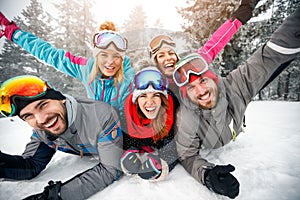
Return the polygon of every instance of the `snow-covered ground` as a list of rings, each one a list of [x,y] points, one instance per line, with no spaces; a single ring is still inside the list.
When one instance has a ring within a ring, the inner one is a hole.
[[[217,164],[230,164],[234,165],[236,169],[233,173],[240,183],[240,195],[235,199],[246,200],[296,200],[300,199],[300,127],[300,102],[282,102],[268,101],[266,102],[251,102],[246,113],[246,126],[245,133],[241,133],[235,141],[222,148],[213,151],[206,156],[208,160]],[[192,200],[205,200],[228,199],[228,198],[211,192],[207,188],[196,181],[178,164],[165,181],[153,183],[141,180],[135,177],[124,177],[115,182],[104,190],[94,195],[89,199],[114,200],[128,199],[137,200],[151,200],[158,199],[183,200],[187,199]],[[31,180],[21,181],[8,181],[0,180],[0,199],[20,199],[34,193],[41,192],[49,180],[58,180],[65,181],[82,171],[95,165],[95,161],[85,157],[81,159],[79,157],[62,153],[57,153],[45,170],[37,177]],[[6,153],[15,154],[21,154],[31,134],[31,129],[22,121],[15,118],[8,119],[0,119],[0,150]]]

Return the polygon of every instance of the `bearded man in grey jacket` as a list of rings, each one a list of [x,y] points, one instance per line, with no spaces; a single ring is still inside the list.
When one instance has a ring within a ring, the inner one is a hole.
[[[181,104],[177,119],[177,126],[176,141],[178,153],[183,167],[197,180],[206,186],[211,190],[219,194],[234,198],[239,195],[239,182],[231,173],[235,168],[231,165],[216,165],[208,161],[201,156],[201,149],[213,149],[221,147],[230,142],[235,140],[236,136],[242,131],[243,118],[247,106],[255,95],[280,71],[299,55],[300,49],[300,8],[297,8],[295,12],[285,20],[281,26],[273,33],[269,41],[261,47],[250,57],[235,70],[225,77],[218,77],[208,65],[202,57],[197,54],[190,54],[183,58],[176,64],[176,68],[173,74],[174,81],[180,88]]]
[[[114,109],[108,104],[104,102],[85,99],[76,99],[68,95],[62,93],[50,87],[47,83],[35,76],[24,75],[11,78],[3,83],[0,88],[0,112],[6,116],[18,116],[23,120],[33,127],[33,131],[30,142],[28,143],[24,152],[21,156],[7,154],[0,151],[0,178],[20,180],[31,179],[38,175],[47,165],[57,150],[81,156],[93,156],[99,161],[97,165],[75,176],[64,183],[60,181],[49,181],[49,185],[45,187],[43,192],[29,196],[25,199],[85,199],[97,192],[102,190],[119,178],[122,173],[118,167],[120,158],[123,152],[122,147],[122,134],[118,116]]]

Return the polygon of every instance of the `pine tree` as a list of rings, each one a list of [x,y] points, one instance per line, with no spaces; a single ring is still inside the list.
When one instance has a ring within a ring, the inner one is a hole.
[[[58,48],[64,49],[68,51],[72,52],[72,54],[81,56],[88,57],[92,56],[92,48],[91,41],[92,43],[92,38],[96,30],[97,25],[91,13],[90,8],[92,8],[94,1],[86,0],[63,0],[62,3],[55,3],[54,5],[57,9],[58,13],[56,17],[54,15],[56,26],[55,30],[52,35],[56,38],[54,45]]]
[[[219,69],[224,76],[234,69],[242,62],[246,60],[253,52],[267,41],[269,40],[270,36],[289,14],[293,12],[299,5],[300,1],[298,0],[286,0],[282,1],[276,0],[267,0],[261,5],[256,7],[253,13],[253,17],[260,16],[267,11],[271,9],[272,14],[271,18],[254,22],[249,22],[245,25],[243,25],[223,51],[217,57],[213,63],[214,66]],[[230,18],[232,13],[239,6],[239,1],[233,2],[229,0],[221,1],[215,0],[211,1],[205,0],[199,0],[195,1],[189,0],[191,6],[177,10],[187,22],[187,23],[182,26],[186,32],[190,33],[202,46],[214,31],[226,20]],[[297,59],[279,76],[284,76],[276,79],[264,90],[259,93],[259,99],[267,98],[278,99],[278,98],[299,100],[300,96],[300,91],[299,74],[299,59]]]
[[[57,8],[58,14],[52,17],[54,18],[53,23],[54,31],[50,34],[53,39],[53,45],[57,48],[66,50],[77,56],[90,57],[92,56],[92,38],[96,30],[97,25],[91,13],[90,9],[94,4],[94,0],[86,0],[82,1],[78,0],[65,0],[59,3],[54,3],[55,8]],[[56,80],[55,82],[59,82],[63,84],[62,91],[66,93],[70,94],[76,97],[81,96],[86,96],[85,90],[83,86],[79,80],[57,71],[56,77],[54,76]]]
[[[297,58],[290,64],[288,68],[281,73],[277,78],[264,89],[265,91],[260,92],[268,95],[264,95],[260,94],[261,99],[271,99],[290,100],[294,100],[299,101],[300,93],[299,89],[300,83],[299,79],[300,71],[299,67],[300,65],[300,58]],[[272,33],[277,29],[287,16],[294,12],[296,8],[300,5],[300,0],[290,0],[282,1],[276,0],[278,1],[272,1],[269,7],[271,10],[271,17],[263,21],[257,23],[256,30],[249,30],[249,32],[255,32],[258,39],[261,35],[265,36],[261,38],[260,43],[256,46],[257,48],[263,44],[268,41]],[[270,91],[272,92],[265,92]]]
[[[94,4],[94,0],[90,1],[86,0],[82,1],[78,0],[65,0],[60,3],[53,4],[57,8],[58,14],[53,17],[54,31],[50,34],[53,39],[53,44],[56,48],[63,49],[70,52],[74,55],[79,56],[88,57],[88,58],[92,56],[92,38],[96,30],[97,25],[91,13],[90,9]],[[59,82],[63,84],[62,91],[66,93],[70,94],[74,96],[86,96],[85,90],[81,83],[76,79],[65,74],[61,73],[57,71],[57,75],[53,77],[57,80],[54,82]]]
[[[159,19],[155,20],[155,21],[153,25],[154,29],[155,28],[163,29],[164,27],[164,26],[161,20]]]
[[[128,32],[137,30],[146,28],[147,26],[147,17],[143,9],[143,6],[141,5],[137,5],[131,12],[128,18],[124,23],[123,29],[124,27],[124,32]]]
[[[90,57],[92,56],[92,48],[91,42],[97,26],[89,9],[94,5],[94,0],[90,1],[84,0],[85,1],[73,0],[65,0],[60,3],[54,4],[57,9],[57,14],[53,18],[52,26],[54,27],[54,31],[51,32],[50,36],[53,41],[53,45],[57,48],[66,50],[77,56]],[[54,83],[56,83],[55,86],[59,85],[58,89],[64,92],[72,95],[76,97],[82,97],[87,95],[84,88],[80,81],[72,77],[58,71],[56,71],[56,75],[52,76],[51,78]]]
[[[4,81],[9,78],[19,75],[23,75],[29,73],[26,69],[26,68],[22,63],[27,59],[26,54],[27,53],[18,46],[12,42],[5,39],[2,51],[0,55],[0,71],[1,69],[0,78],[0,83]],[[23,20],[20,19],[20,17],[17,17],[12,20],[20,27],[24,27]]]
[[[187,2],[189,6],[185,8],[177,9],[179,14],[185,19],[186,23],[182,25],[183,30],[190,34],[202,45],[203,45],[214,31],[226,20],[230,18],[232,12],[235,10],[239,3],[239,1],[225,0],[195,0],[197,1],[192,0],[188,0]]]
[[[43,77],[42,75],[45,75],[45,71],[43,70],[44,64],[24,50],[12,42],[7,41],[4,45],[3,51],[1,55],[0,64],[4,72],[10,77],[3,77],[3,80],[13,76],[27,74],[31,74]],[[47,23],[48,18],[44,13],[41,3],[36,0],[31,0],[29,6],[22,10],[22,18],[20,17],[14,18],[13,21],[15,21],[19,28],[25,31],[28,31],[36,35],[41,38],[46,39],[48,38],[49,33],[52,29]]]
[[[59,22],[64,22],[64,18],[70,23],[66,24],[62,24],[65,26],[58,26],[52,25],[58,22],[50,14],[44,11],[42,5],[36,0],[31,0],[29,6],[22,10],[22,18],[18,17],[14,19],[20,29],[30,32],[42,39],[52,44],[57,48],[62,47],[67,47],[64,49],[78,54],[82,56],[91,56],[91,45],[92,37],[96,29],[96,25],[92,19],[89,9],[92,7],[93,1],[88,1],[70,0],[62,6],[62,10],[67,11],[63,13],[61,13]],[[70,94],[74,96],[86,96],[85,90],[79,81],[60,72],[51,66],[44,63],[22,49],[12,42],[6,42],[0,57],[0,69],[4,72],[0,74],[0,81],[6,80],[7,78],[23,74],[31,74],[36,75],[47,81],[51,82],[55,87],[64,93]],[[64,34],[67,35],[65,40],[58,38],[63,38]],[[62,30],[66,30],[63,34]],[[66,12],[71,10],[72,12]]]

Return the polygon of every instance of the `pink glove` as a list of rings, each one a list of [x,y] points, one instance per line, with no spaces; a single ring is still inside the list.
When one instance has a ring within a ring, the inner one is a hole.
[[[5,26],[9,25],[10,21],[4,16],[2,12],[0,12],[0,25],[4,25]]]
[[[15,23],[16,22],[10,22],[2,13],[1,11],[0,14],[0,24],[1,28],[0,33],[0,38],[4,35],[5,37],[11,41],[12,41],[12,36],[15,31],[19,29]]]

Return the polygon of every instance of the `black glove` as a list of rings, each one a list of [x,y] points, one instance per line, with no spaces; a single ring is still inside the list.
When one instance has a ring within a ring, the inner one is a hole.
[[[35,194],[27,197],[23,200],[61,200],[60,193],[61,185],[63,184],[59,181],[55,182],[55,184],[52,180],[48,182],[49,185],[45,187],[43,192],[41,193]]]
[[[147,155],[147,159],[143,163],[140,170],[139,170],[138,174],[142,179],[153,180],[159,177],[162,171],[162,165],[160,159],[160,157],[156,155],[154,155],[150,153],[150,154]]]
[[[260,0],[242,0],[241,3],[241,4],[237,10],[232,14],[233,17],[238,19],[238,20],[242,22],[243,25],[247,23],[247,22],[252,16],[252,12],[259,1]]]
[[[206,186],[211,190],[219,194],[227,196],[232,199],[239,195],[239,183],[235,177],[231,174],[229,173],[235,170],[234,166],[230,165],[224,166],[222,166],[218,165],[211,169],[207,169],[204,174],[204,181]]]
[[[137,174],[139,170],[141,167],[141,162],[137,155],[139,152],[139,150],[135,148],[131,148],[127,150],[123,153],[123,154],[121,158],[121,165],[122,169],[125,174]]]

